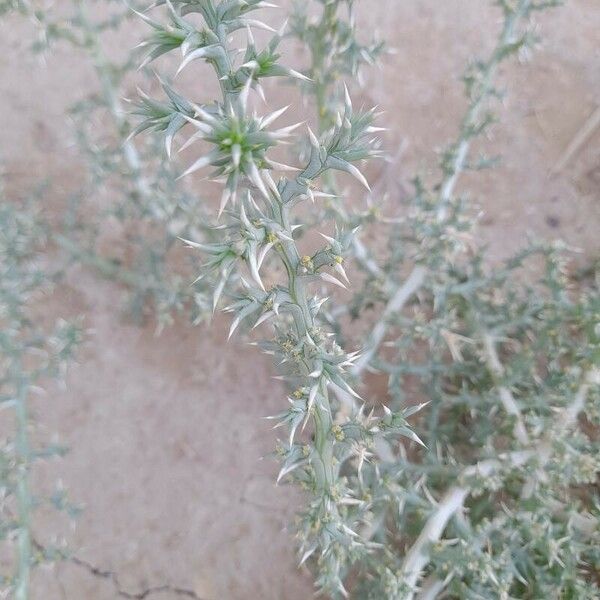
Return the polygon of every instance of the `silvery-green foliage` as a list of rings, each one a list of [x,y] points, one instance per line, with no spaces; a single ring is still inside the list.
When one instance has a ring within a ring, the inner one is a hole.
[[[335,116],[339,109],[339,102],[344,99],[339,96],[339,81],[357,79],[362,84],[362,68],[366,65],[373,65],[381,58],[385,51],[383,40],[373,39],[362,41],[357,33],[354,12],[355,0],[315,0],[311,2],[295,2],[290,21],[289,35],[300,42],[304,51],[309,54],[310,61],[307,73],[309,80],[302,85],[304,92],[314,97],[320,129],[325,129],[333,125]],[[320,7],[315,16],[310,14],[311,4]]]
[[[135,80],[149,81],[146,73],[136,74],[140,49],[132,49],[117,56],[107,48],[107,35],[124,31],[131,19],[132,11],[119,0],[104,0],[105,8],[98,17],[90,0],[72,0],[59,7],[32,2],[24,5],[26,13],[37,25],[37,38],[33,46],[37,51],[51,51],[56,44],[68,44],[84,62],[91,64],[97,77],[98,89],[74,104],[68,112],[74,125],[79,152],[85,161],[85,184],[72,199],[64,220],[65,228],[55,239],[66,252],[70,261],[88,264],[104,275],[125,284],[128,290],[127,309],[139,321],[150,313],[162,324],[170,323],[175,313],[185,312],[196,323],[210,315],[206,292],[200,284],[189,287],[190,266],[173,260],[177,236],[193,237],[204,236],[205,213],[202,202],[187,192],[182,182],[176,182],[176,175],[161,146],[152,140],[144,144],[131,139],[132,129],[126,105],[123,101]],[[120,230],[124,239],[120,244],[112,244],[109,255],[102,247],[107,228]],[[172,264],[179,264],[177,273],[170,268]]]
[[[14,425],[0,443],[0,540],[3,546],[3,557],[15,557],[8,565],[8,570],[0,574],[0,590],[19,600],[27,600],[31,569],[41,562],[52,559],[55,551],[49,547],[42,550],[34,546],[31,533],[32,511],[43,503],[69,512],[73,510],[60,489],[49,498],[34,493],[31,488],[31,472],[37,461],[59,456],[65,451],[61,448],[49,445],[43,446],[37,438],[31,435],[31,419],[29,401],[33,393],[50,378],[63,377],[66,366],[81,338],[81,332],[77,325],[60,320],[51,328],[41,325],[41,318],[33,313],[35,302],[51,283],[51,276],[42,265],[38,253],[42,246],[47,228],[39,223],[34,206],[13,204],[1,195],[0,209],[0,409],[3,415],[10,416]]]
[[[356,82],[363,88],[363,71],[383,60],[387,50],[384,42],[361,28],[355,16],[356,2],[344,0],[323,1],[315,0],[311,3],[295,2],[291,17],[289,36],[299,42],[308,59],[307,73],[310,77],[309,81],[300,82],[300,88],[305,100],[314,110],[319,132],[324,135],[334,124],[336,114],[343,105],[344,97],[340,92],[339,79]],[[340,227],[357,231],[351,242],[350,252],[355,266],[367,274],[371,286],[374,278],[381,278],[382,272],[372,254],[362,243],[361,238],[371,226],[381,221],[382,198],[386,191],[380,181],[376,182],[374,188],[368,191],[362,202],[345,202],[334,173],[326,173],[322,182],[324,190],[329,194],[305,217],[311,225],[333,220]],[[370,299],[355,293],[350,303],[331,303],[323,309],[321,316],[334,330],[340,339],[344,339],[344,332],[339,322],[339,317],[348,313],[354,318],[358,318],[358,312]],[[383,127],[372,131],[385,131]],[[365,286],[371,293],[374,288]],[[301,158],[304,150],[301,146]]]
[[[473,63],[465,78],[469,106],[457,139],[442,156],[440,183],[428,189],[418,178],[406,214],[378,220],[379,236],[389,227],[388,255],[377,257],[358,241],[352,223],[369,221],[369,214],[355,214],[341,202],[333,211],[315,208],[316,218],[300,222],[294,209],[305,198],[328,203],[337,191],[333,171],[343,171],[366,183],[353,162],[378,154],[371,142],[373,113],[356,114],[347,92],[325,105],[339,72],[355,74],[359,64],[344,53],[359,46],[351,17],[345,29],[339,12],[352,2],[321,2],[324,17],[314,23],[297,10],[292,34],[310,45],[312,81],[302,81],[303,90],[314,93],[321,131],[307,138],[306,164],[296,177],[276,180],[271,173],[282,168],[269,157],[281,140],[296,136],[294,128],[273,129],[279,109],[264,118],[248,112],[251,89],[261,92],[259,61],[246,60],[258,52],[249,32],[243,62],[228,45],[229,33],[244,27],[269,29],[249,16],[265,2],[166,2],[165,14],[179,29],[177,45],[168,26],[153,14],[150,52],[181,50],[183,67],[198,59],[214,66],[223,94],[219,100],[183,98],[165,85],[170,104],[141,99],[142,128],[160,130],[169,145],[175,132],[190,133],[189,143],[202,139],[211,147],[188,170],[208,169],[223,182],[218,243],[188,242],[207,257],[202,276],[214,278],[214,307],[225,293],[231,297],[232,333],[242,324],[274,323],[275,336],[257,344],[275,358],[290,389],[289,408],[274,418],[289,432],[277,451],[283,463],[279,478],[292,477],[308,491],[307,507],[298,521],[302,560],[315,564],[318,587],[334,597],[350,593],[353,598],[592,598],[597,596],[598,504],[594,484],[598,468],[598,444],[579,419],[582,412],[592,426],[598,426],[598,289],[593,281],[568,281],[563,249],[553,244],[535,244],[492,271],[475,239],[473,210],[454,190],[461,173],[490,163],[470,159],[470,145],[491,125],[490,102],[500,95],[493,85],[499,64],[533,42],[528,25],[533,14],[556,3],[522,0],[497,2],[504,18],[499,40],[489,59]],[[356,262],[367,276],[350,304],[352,316],[370,318],[365,307],[379,308],[360,355],[345,352],[323,324],[324,299],[318,295],[322,282],[344,284],[348,260]],[[375,369],[388,378],[391,401],[381,414],[354,397],[366,369]],[[324,214],[335,215],[336,230],[322,249],[310,256],[300,254],[296,242],[301,231],[322,222]],[[542,276],[524,285],[527,262],[542,263]],[[205,25],[195,30],[187,15],[201,14]],[[275,258],[283,262],[285,277],[276,281]],[[399,443],[401,437],[426,444],[423,448]],[[299,75],[281,66],[278,74]],[[369,46],[375,59],[381,46]],[[171,34],[169,45],[157,45]]]
[[[278,450],[283,464],[279,479],[291,476],[311,492],[300,533],[303,561],[314,555],[329,575],[320,585],[332,593],[343,588],[342,578],[349,553],[355,558],[366,555],[373,545],[358,532],[365,524],[366,506],[347,486],[351,473],[360,473],[370,445],[377,439],[401,434],[413,437],[401,412],[394,415],[368,416],[358,408],[343,426],[335,422],[337,406],[331,390],[357,395],[348,384],[346,370],[356,359],[356,353],[346,353],[316,321],[325,299],[319,294],[324,283],[344,286],[345,273],[342,264],[354,232],[341,230],[326,239],[326,246],[311,255],[302,255],[295,242],[295,206],[308,199],[315,200],[322,195],[318,186],[320,176],[335,171],[349,174],[368,185],[355,163],[379,154],[373,139],[373,111],[356,112],[347,93],[332,128],[319,137],[309,131],[307,160],[294,177],[275,179],[271,173],[286,168],[270,159],[269,150],[294,135],[295,125],[277,129],[271,125],[284,114],[281,109],[261,117],[249,111],[249,95],[260,86],[262,68],[258,61],[234,62],[235,49],[228,46],[229,34],[241,28],[269,28],[249,15],[264,4],[233,1],[216,3],[209,1],[196,3],[166,3],[165,12],[187,32],[193,24],[182,16],[197,12],[205,22],[191,44],[181,46],[183,67],[198,57],[214,67],[223,93],[219,100],[199,99],[180,101],[172,89],[166,90],[173,110],[170,116],[155,111],[156,102],[142,98],[138,111],[145,114],[139,127],[167,131],[163,123],[187,122],[188,144],[200,138],[212,148],[189,167],[188,173],[204,168],[223,181],[221,240],[213,244],[191,241],[191,245],[208,256],[203,273],[215,279],[214,306],[235,275],[241,284],[227,309],[234,313],[231,334],[242,323],[256,326],[266,321],[274,322],[274,336],[259,343],[263,351],[274,355],[290,388],[289,410],[274,418],[289,427],[289,435]],[[271,272],[268,258],[281,262],[285,276],[266,287],[262,273]],[[282,66],[268,72],[299,78],[297,73]],[[156,39],[157,19],[150,22]],[[248,44],[254,46],[252,34],[248,34]]]
[[[16,11],[24,13],[28,10],[29,6],[26,0],[0,0],[0,16]]]

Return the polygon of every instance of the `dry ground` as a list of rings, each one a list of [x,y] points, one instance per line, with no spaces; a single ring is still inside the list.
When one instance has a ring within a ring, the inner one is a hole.
[[[277,411],[284,401],[280,387],[270,379],[271,365],[241,341],[226,344],[222,320],[210,328],[172,327],[156,338],[152,323],[142,329],[124,321],[117,307],[123,290],[80,267],[69,274],[66,284],[49,299],[49,312],[83,316],[92,335],[65,383],[35,402],[36,419],[43,431],[71,448],[70,454],[39,476],[46,482],[60,476],[71,497],[85,507],[68,537],[78,556],[101,568],[116,572],[122,589],[133,592],[165,582],[193,589],[206,600],[303,600],[312,596],[310,576],[296,569],[290,533],[285,530],[299,501],[291,490],[272,485],[276,464],[259,459],[272,448],[276,437],[262,417]],[[599,247],[600,133],[596,133],[560,173],[550,178],[549,171],[600,101],[600,1],[571,0],[567,6],[539,22],[543,42],[532,63],[509,67],[502,82],[509,90],[493,140],[494,151],[504,156],[502,167],[478,177],[468,188],[484,210],[482,235],[498,258],[520,246],[528,232],[545,237],[561,237],[584,252],[582,260],[597,256]],[[367,103],[378,103],[386,112],[387,148],[407,144],[398,173],[405,177],[434,165],[433,149],[442,147],[453,135],[464,104],[459,76],[468,58],[490,49],[498,23],[486,0],[364,0],[360,17],[367,30],[377,29],[397,50],[379,71],[369,72],[362,98]],[[10,193],[27,191],[41,178],[52,179],[52,195],[65,199],[83,179],[64,119],[65,108],[96,84],[91,70],[70,50],[60,49],[43,63],[15,49],[31,31],[16,18],[0,24],[0,152]],[[112,600],[118,597],[112,578],[93,577],[82,567],[63,565],[36,575],[35,600]],[[47,518],[40,514],[40,535],[50,535]],[[151,596],[166,600],[178,598],[172,591]]]

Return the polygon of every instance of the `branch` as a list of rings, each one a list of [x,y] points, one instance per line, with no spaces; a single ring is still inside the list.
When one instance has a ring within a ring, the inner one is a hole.
[[[505,377],[505,371],[503,366],[499,359],[496,349],[494,340],[492,336],[486,333],[483,337],[486,363],[494,378],[501,402],[504,408],[509,415],[514,416],[516,421],[513,432],[518,441],[524,446],[529,445],[529,436],[523,420],[522,414],[517,402],[512,393],[508,388],[498,383]]]
[[[453,486],[442,498],[436,509],[430,516],[420,534],[406,555],[401,568],[400,573],[409,590],[401,600],[413,600],[416,585],[423,570],[429,562],[429,547],[440,539],[449,521],[463,506],[465,501],[471,492],[471,488],[467,486]],[[514,452],[500,457],[500,459],[492,459],[483,461],[467,468],[460,474],[459,479],[468,478],[474,476],[487,477],[507,465],[515,467],[523,465],[537,454],[534,450]]]
[[[522,0],[518,9],[506,18],[498,43],[486,64],[480,87],[461,123],[461,134],[454,147],[453,158],[449,166],[445,168],[445,174],[439,186],[438,207],[436,217],[438,224],[443,223],[447,219],[449,205],[452,199],[456,185],[461,175],[465,170],[472,141],[475,136],[472,132],[477,129],[486,101],[493,93],[493,82],[498,66],[510,53],[506,51],[514,41],[515,31],[518,21],[526,14],[530,4],[529,0]],[[390,298],[381,319],[376,323],[363,355],[356,365],[355,376],[361,373],[378,350],[387,333],[389,317],[403,308],[412,295],[423,285],[428,274],[428,268],[417,265],[403,286]],[[369,263],[365,263],[365,253],[360,253],[361,248],[359,247],[359,256],[372,273],[377,272]],[[384,290],[393,288],[395,283],[389,278],[385,278]]]
[[[584,407],[587,395],[591,386],[600,384],[600,369],[592,369],[585,378],[583,383],[579,388],[572,403],[566,408],[562,417],[558,420],[556,433],[563,433],[576,423],[577,417]],[[552,450],[552,439],[550,438],[539,446],[539,457],[540,467],[544,466],[550,458]],[[538,478],[532,477],[525,483],[522,494],[523,499],[531,496],[534,490]]]
[[[378,350],[386,335],[390,318],[396,313],[400,312],[413,295],[420,289],[424,282],[428,271],[426,267],[417,264],[413,269],[409,276],[390,299],[381,317],[374,327],[361,356],[356,362],[351,372],[356,376],[360,375],[368,365]]]
[[[447,580],[442,580],[437,578],[433,576],[426,577],[426,579],[416,600],[435,600],[438,596],[443,590],[447,584]]]
[[[101,85],[101,89],[106,105],[120,136],[126,134],[127,123],[124,110],[119,98],[118,93],[113,84],[112,66],[108,60],[102,48],[96,32],[88,19],[84,0],[77,0],[78,15],[85,38],[85,43],[89,50],[93,65]],[[142,174],[142,167],[139,153],[132,139],[126,138],[122,143],[123,156],[132,176],[134,187],[141,200],[149,200],[153,195],[147,181]]]
[[[17,428],[16,437],[16,493],[18,520],[17,561],[18,565],[14,591],[16,600],[27,600],[29,593],[31,562],[31,517],[32,501],[30,485],[31,451],[29,443],[29,421],[27,401],[28,387],[21,372],[21,357],[15,360],[14,370],[17,374],[17,392],[15,396],[15,416]]]
[[[586,143],[600,126],[600,106],[598,106],[578,131],[564,152],[551,170],[550,175],[552,176],[557,174],[564,169],[574,156],[583,148]]]

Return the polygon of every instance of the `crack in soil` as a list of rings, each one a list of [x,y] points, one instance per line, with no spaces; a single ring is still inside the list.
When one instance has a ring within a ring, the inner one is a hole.
[[[101,569],[86,561],[75,556],[66,559],[71,563],[86,570],[93,576],[111,581],[118,595],[121,597],[133,600],[143,600],[154,594],[168,592],[180,596],[190,598],[194,600],[204,600],[192,590],[167,584],[149,587],[137,592],[131,592],[123,589],[119,582],[118,574],[113,571]]]
[[[67,556],[63,555],[62,559],[76,566],[86,570],[92,576],[110,581],[119,597],[126,598],[130,600],[144,600],[155,594],[162,593],[171,593],[177,596],[190,598],[193,600],[205,600],[197,594],[193,590],[169,584],[164,584],[148,587],[138,592],[133,592],[125,590],[120,584],[118,574],[114,571],[102,569],[85,560],[75,556]],[[33,543],[37,550],[44,552],[44,546],[34,539]]]

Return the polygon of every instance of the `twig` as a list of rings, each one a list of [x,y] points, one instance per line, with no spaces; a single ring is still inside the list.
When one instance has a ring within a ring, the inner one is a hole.
[[[450,203],[460,176],[465,170],[473,136],[465,133],[477,127],[482,112],[485,106],[485,101],[490,95],[493,89],[493,81],[497,68],[503,57],[502,51],[512,42],[515,34],[515,27],[521,13],[517,11],[507,19],[499,41],[489,61],[477,96],[473,101],[463,119],[461,126],[461,135],[455,148],[452,162],[446,171],[441,183],[436,217],[439,224],[446,220]],[[368,364],[371,359],[376,353],[387,332],[389,317],[403,308],[412,295],[416,293],[424,283],[428,274],[428,269],[422,265],[417,265],[405,283],[389,301],[380,320],[376,323],[361,359],[355,365],[354,375],[358,375]],[[383,289],[393,289],[393,282],[387,277]],[[522,7],[528,6],[527,1]]]
[[[89,49],[92,61],[101,85],[101,90],[110,114],[119,133],[123,135],[127,126],[127,122],[125,118],[126,113],[122,106],[112,80],[111,66],[101,46],[97,35],[88,19],[84,0],[77,0],[78,14],[85,37],[85,42]],[[123,156],[132,176],[135,189],[142,200],[152,198],[152,191],[142,173],[140,156],[132,140],[128,138],[122,142]]]
[[[27,600],[29,596],[29,585],[31,565],[31,509],[32,503],[29,478],[31,455],[28,430],[29,422],[27,404],[27,385],[22,375],[20,359],[17,359],[15,367],[18,379],[18,387],[15,399],[15,413],[17,425],[16,444],[17,458],[18,462],[16,470],[17,478],[16,492],[18,516],[18,567],[15,590],[15,600]]]
[[[507,413],[515,417],[514,435],[521,444],[525,446],[529,445],[529,436],[523,420],[521,411],[512,393],[506,386],[496,383],[500,400]],[[486,363],[496,382],[501,381],[505,375],[505,371],[499,359],[496,349],[494,340],[492,336],[486,333],[483,337]]]
[[[579,414],[583,409],[585,404],[585,400],[591,386],[600,384],[600,370],[596,369],[589,373],[575,395],[574,400],[566,409],[558,422],[558,433],[561,433],[569,429],[576,421]],[[550,458],[552,450],[552,439],[550,438],[541,444],[539,448],[539,460],[540,466],[545,465]],[[526,498],[530,497],[533,491],[538,478],[532,476],[525,484],[523,488],[522,497]]]
[[[386,294],[391,295],[396,287],[394,282],[389,278],[360,239],[359,236],[354,236],[351,243],[353,254],[353,258],[362,268],[367,273],[374,278],[384,281],[384,290]],[[385,167],[373,185],[371,190],[367,195],[367,199],[385,196],[389,191],[392,182],[396,183],[398,165],[403,154],[405,153],[407,146],[406,139],[400,143],[395,155],[388,160]]]
[[[360,374],[368,365],[380,346],[384,339],[388,328],[389,320],[394,314],[402,310],[408,301],[420,288],[423,284],[428,271],[426,267],[417,264],[403,284],[396,292],[389,301],[385,309],[381,318],[375,325],[362,353],[360,357],[356,362],[351,372],[356,376]]]
[[[389,302],[381,318],[377,322],[363,348],[363,352],[350,370],[351,375],[358,378],[369,365],[372,359],[376,354],[387,333],[390,318],[396,313],[401,311],[414,294],[420,289],[423,284],[428,271],[424,266],[416,265],[413,270],[400,288],[396,292]],[[349,410],[356,405],[356,399],[346,391],[338,388],[336,394],[342,406]]]
[[[462,507],[471,490],[469,486],[453,486],[442,498],[437,507],[427,521],[420,534],[406,555],[400,571],[408,590],[401,600],[413,600],[416,586],[422,571],[429,562],[429,546],[440,539],[449,521]],[[535,456],[535,450],[513,452],[497,459],[486,460],[466,468],[459,478],[468,478],[474,476],[487,477],[508,464],[514,467],[522,465]]]
[[[550,175],[555,175],[564,169],[571,160],[582,148],[600,126],[600,106],[598,106],[575,135],[559,159],[550,171]]]
[[[447,580],[442,580],[437,578],[433,576],[429,576],[425,581],[417,598],[417,600],[435,600],[445,587],[447,584]]]

